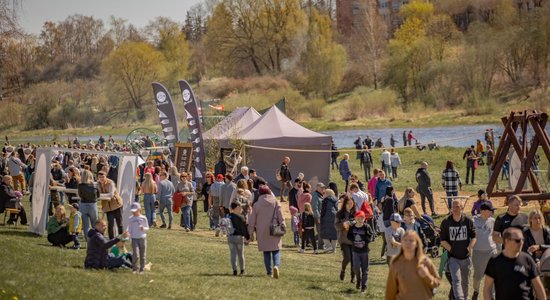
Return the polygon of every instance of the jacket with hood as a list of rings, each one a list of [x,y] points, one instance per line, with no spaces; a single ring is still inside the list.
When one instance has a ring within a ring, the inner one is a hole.
[[[120,241],[120,238],[115,238],[109,241],[105,238],[103,234],[96,229],[93,228],[88,231],[87,236],[88,237],[87,244],[87,251],[85,261],[85,268],[89,268],[102,269],[108,267],[108,261],[109,257],[108,253],[108,249]]]

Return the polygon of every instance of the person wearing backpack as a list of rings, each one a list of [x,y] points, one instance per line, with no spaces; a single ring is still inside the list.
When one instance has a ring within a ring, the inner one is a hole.
[[[230,259],[233,271],[233,276],[237,276],[237,257],[239,262],[240,272],[240,276],[245,274],[244,242],[244,241],[251,239],[250,238],[246,224],[243,215],[242,207],[238,202],[233,202],[231,205],[231,211],[228,217],[230,221],[227,225],[227,239],[230,251]]]

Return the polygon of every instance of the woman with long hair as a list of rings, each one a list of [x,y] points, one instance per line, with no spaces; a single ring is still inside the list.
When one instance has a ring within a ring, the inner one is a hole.
[[[156,217],[155,204],[157,191],[157,183],[153,179],[153,175],[150,173],[146,173],[144,176],[144,180],[141,186],[141,190],[143,194],[144,203],[145,209],[145,215],[148,221],[150,227],[155,227],[156,223],[155,221]]]
[[[68,170],[67,177],[67,181],[64,186],[68,189],[77,189],[79,184],[81,180],[78,170],[74,167],[70,167]],[[74,199],[76,195],[75,193],[70,193],[66,192],[68,198],[69,204],[72,204],[79,201]]]
[[[402,245],[400,253],[393,258],[390,264],[386,287],[385,300],[396,299],[413,299],[417,300],[430,299],[434,299],[434,289],[439,286],[440,280],[434,265],[424,254],[421,240],[415,231],[408,230],[404,235],[401,242]]]
[[[80,210],[82,218],[83,226],[83,232],[86,239],[88,230],[94,227],[96,222],[98,218],[98,213],[97,200],[100,196],[99,189],[94,184],[93,177],[94,177],[90,170],[83,170],[81,174],[82,175],[80,183],[78,185],[78,195],[80,199]]]
[[[531,255],[535,261],[541,258],[544,251],[550,248],[550,232],[546,226],[543,214],[539,209],[534,209],[529,213],[528,218],[528,227],[525,227],[523,235],[525,241],[521,250]]]
[[[64,205],[58,205],[55,209],[55,213],[53,217],[49,219],[47,229],[48,234],[47,238],[50,243],[54,246],[64,247],[67,244],[74,240],[72,238],[68,231],[68,221],[66,217],[66,211]]]
[[[458,171],[454,167],[454,163],[450,160],[446,162],[446,167],[442,173],[442,184],[448,198],[447,201],[447,205],[450,213],[452,200],[454,195],[454,197],[458,196],[458,192],[462,185],[460,177]]]
[[[338,235],[338,240],[343,256],[341,266],[341,270],[339,278],[343,281],[345,277],[345,272],[348,265],[352,263],[352,247],[353,243],[347,238],[347,234],[350,227],[354,222],[354,218],[356,210],[356,205],[352,198],[344,194],[340,199],[340,201],[342,204],[340,210],[336,214],[334,225],[336,228]],[[353,270],[353,266],[351,266],[351,281],[353,284],[355,275]]]
[[[415,203],[414,198],[416,194],[416,193],[412,187],[408,187],[405,191],[403,197],[399,200],[398,204],[398,208],[399,214],[403,216],[405,208],[411,208],[417,218],[421,218],[421,216]]]

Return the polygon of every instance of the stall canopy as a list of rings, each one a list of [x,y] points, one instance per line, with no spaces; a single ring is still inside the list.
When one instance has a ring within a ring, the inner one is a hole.
[[[251,146],[246,148],[246,153],[248,158],[247,165],[256,170],[258,175],[266,179],[275,194],[280,194],[280,185],[276,179],[276,172],[280,167],[283,157],[288,156],[291,160],[289,167],[293,180],[300,172],[304,173],[306,180],[314,182],[322,182],[326,185],[329,179],[330,152],[311,152],[306,150],[330,150],[332,137],[327,135],[315,132],[301,126],[289,118],[274,105],[261,117],[240,132],[239,137]],[[275,149],[253,148],[255,146]]]
[[[220,144],[221,147],[229,147],[229,141],[231,138],[240,136],[241,131],[260,118],[261,116],[253,107],[239,107],[213,127],[203,134],[204,140],[217,140]]]

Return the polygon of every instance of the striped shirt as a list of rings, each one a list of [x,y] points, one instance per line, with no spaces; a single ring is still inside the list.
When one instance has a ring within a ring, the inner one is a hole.
[[[461,182],[459,174],[455,169],[445,169],[442,174],[442,180],[444,188],[446,192],[458,192],[459,186],[461,186]]]

